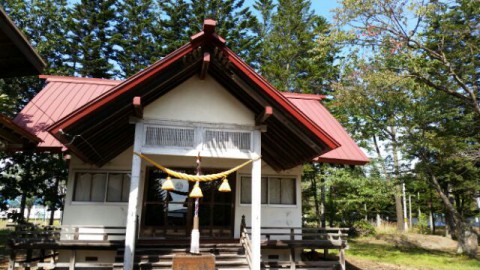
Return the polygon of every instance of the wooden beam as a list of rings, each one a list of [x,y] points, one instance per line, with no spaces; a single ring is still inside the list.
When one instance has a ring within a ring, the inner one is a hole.
[[[205,52],[204,54],[202,66],[200,74],[200,79],[203,80],[204,80],[209,67],[211,57],[209,52]]]
[[[203,32],[205,32],[207,34],[211,34],[215,32],[216,22],[215,20],[211,19],[206,19],[205,21],[204,19]]]
[[[267,119],[273,115],[273,108],[270,106],[266,106],[264,111],[256,117],[256,125],[260,125],[264,124]]]
[[[141,103],[141,98],[140,96],[136,96],[133,98],[134,116],[140,119],[144,118],[143,117],[143,107]]]

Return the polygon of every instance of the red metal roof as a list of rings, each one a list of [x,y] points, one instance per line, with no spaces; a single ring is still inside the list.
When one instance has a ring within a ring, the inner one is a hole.
[[[59,150],[64,146],[45,130],[47,127],[59,120],[90,101],[95,99],[122,81],[99,79],[92,79],[71,77],[47,76],[42,76],[39,77],[46,80],[47,84],[44,89],[33,98],[13,120],[16,124],[24,128],[37,136],[43,141],[37,146],[45,150]]]
[[[341,146],[322,155],[314,159],[315,162],[354,165],[363,165],[369,162],[368,158],[352,139],[338,121],[334,117],[320,102],[325,96],[306,94],[288,93],[284,93],[285,98],[286,97],[306,115],[325,130],[341,144]]]
[[[101,96],[109,90],[123,81],[71,77],[49,76],[42,76],[40,77],[46,79],[47,85],[22,111],[14,120],[19,125],[25,126],[36,133],[44,141],[38,147],[51,149],[54,148],[60,149],[63,145],[44,130],[51,124],[53,124],[53,120],[57,120]],[[316,158],[313,161],[338,164],[361,165],[365,164],[369,161],[367,157],[351,138],[345,130],[320,102],[325,97],[320,95],[289,93],[281,93],[314,123],[319,126],[339,142],[341,146]]]

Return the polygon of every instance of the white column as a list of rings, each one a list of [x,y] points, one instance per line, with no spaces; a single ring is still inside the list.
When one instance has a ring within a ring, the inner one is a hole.
[[[251,227],[252,259],[252,270],[260,270],[261,256],[261,212],[261,160],[259,159],[252,163],[252,179],[252,185],[251,222]],[[258,129],[253,132],[253,152],[260,157],[261,153],[261,133]]]
[[[125,240],[124,264],[123,269],[126,270],[132,270],[133,266],[135,250],[136,230],[136,222],[138,198],[139,187],[141,172],[141,166],[142,162],[140,157],[136,155],[133,155],[132,162],[131,179],[128,209]],[[141,152],[141,148],[143,143],[143,135],[144,127],[143,122],[137,122],[135,128],[135,132],[134,145],[133,150],[136,152]]]

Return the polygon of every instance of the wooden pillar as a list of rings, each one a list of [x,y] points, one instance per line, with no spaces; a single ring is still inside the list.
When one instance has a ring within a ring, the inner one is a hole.
[[[69,270],[75,270],[76,258],[76,250],[71,250],[70,258],[69,263]]]
[[[141,158],[137,155],[133,155],[132,161],[131,180],[129,198],[127,219],[125,241],[124,263],[123,268],[125,270],[132,270],[133,268],[135,250],[136,236],[137,207],[138,203],[138,197],[139,187],[141,172]],[[135,124],[134,151],[140,153],[143,141],[144,126],[142,121],[141,123],[140,121]]]
[[[260,270],[261,260],[261,193],[261,158],[252,162],[252,179],[251,177],[252,184],[252,193],[251,214],[252,224],[251,222],[252,246],[252,270]],[[261,156],[261,134],[260,130],[254,130],[253,133],[253,152],[257,155]]]
[[[339,254],[339,258],[340,268],[341,270],[345,270],[346,269],[345,254],[345,249],[343,246],[341,249],[340,247]]]
[[[15,250],[12,248],[10,252],[9,259],[8,270],[14,270],[15,266],[15,261],[16,257]]]

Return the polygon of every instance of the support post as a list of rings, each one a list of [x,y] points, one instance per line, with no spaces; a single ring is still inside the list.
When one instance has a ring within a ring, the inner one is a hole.
[[[141,173],[141,158],[137,155],[133,155],[132,161],[131,180],[129,198],[127,219],[125,241],[124,261],[123,270],[132,270],[133,268],[135,250],[136,236],[137,207],[138,201],[139,184]],[[134,151],[141,153],[141,149],[143,140],[143,135],[144,127],[143,122],[139,121],[135,124]]]
[[[69,270],[75,270],[76,258],[76,250],[71,250],[70,258],[69,263]]]
[[[339,253],[339,257],[340,269],[342,270],[346,270],[345,253],[345,249],[343,246],[341,249],[340,247]]]
[[[252,236],[252,270],[260,270],[261,262],[261,193],[261,159],[259,159],[252,162],[252,175],[251,179],[252,183],[252,187],[251,220],[251,224],[252,228],[251,232]],[[253,130],[253,152],[257,155],[261,156],[261,132],[258,130]]]

